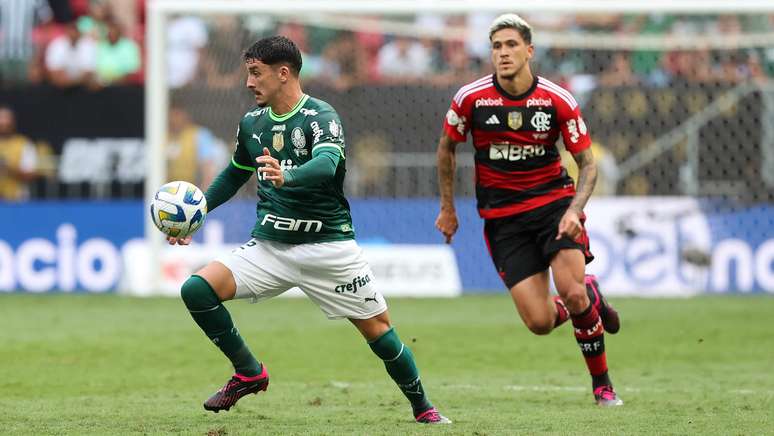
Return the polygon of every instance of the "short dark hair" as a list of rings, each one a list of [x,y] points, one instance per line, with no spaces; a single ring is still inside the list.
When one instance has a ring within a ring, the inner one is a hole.
[[[299,75],[302,65],[302,59],[300,51],[294,42],[288,38],[283,36],[273,36],[261,39],[252,44],[245,52],[243,57],[245,61],[252,60],[256,60],[268,65],[274,65],[280,63],[286,63],[295,74]]]

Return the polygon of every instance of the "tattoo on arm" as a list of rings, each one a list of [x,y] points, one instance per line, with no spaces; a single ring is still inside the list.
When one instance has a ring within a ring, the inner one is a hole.
[[[457,143],[450,138],[444,133],[440,138],[437,151],[437,156],[438,178],[442,209],[454,209],[454,183],[456,167],[456,152],[455,148]]]
[[[590,147],[578,153],[573,155],[574,159],[578,166],[578,179],[576,189],[576,193],[570,206],[570,208],[580,213],[583,209],[592,193],[597,179],[597,167]]]

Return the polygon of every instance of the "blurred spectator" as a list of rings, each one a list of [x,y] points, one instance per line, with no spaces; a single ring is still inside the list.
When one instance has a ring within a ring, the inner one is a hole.
[[[110,10],[112,17],[120,26],[123,30],[125,34],[132,38],[137,38],[140,29],[138,0],[103,0]]]
[[[276,30],[276,34],[285,36],[295,42],[301,52],[303,61],[300,76],[302,80],[315,78],[319,75],[321,66],[321,56],[311,54],[308,41],[308,27],[296,22],[287,22],[279,25]],[[242,45],[246,46],[254,41],[250,41]],[[244,68],[242,63],[239,68]],[[238,59],[241,61],[241,55]]]
[[[167,63],[168,85],[172,88],[178,88],[189,84],[195,77],[199,68],[200,56],[200,51],[208,43],[208,34],[206,26],[201,18],[194,16],[183,16],[171,20],[167,27]]]
[[[490,42],[487,36],[489,33],[489,28],[496,15],[488,12],[473,12],[465,15],[465,25],[467,29],[465,40],[467,51],[471,56],[477,65],[483,65],[492,64],[489,60],[491,51]]]
[[[71,4],[71,0],[48,0],[48,3],[53,13],[55,20],[60,23],[64,23],[69,22],[74,20],[75,16],[72,9]]]
[[[205,82],[208,87],[224,89],[231,88],[238,84],[244,74],[244,63],[242,59],[242,49],[250,44],[248,32],[242,26],[238,17],[222,15],[214,18],[206,47],[203,51],[201,61],[201,67]]]
[[[345,90],[364,82],[367,77],[366,54],[364,48],[359,43],[354,33],[345,31],[340,34],[326,46],[319,60],[319,67],[318,78],[338,90]]]
[[[633,73],[627,52],[619,51],[610,54],[611,58],[609,66],[601,72],[598,78],[598,85],[606,87],[631,86],[637,85],[639,81],[638,77]]]
[[[112,10],[107,2],[96,0],[90,2],[87,14],[80,16],[77,21],[78,28],[82,35],[90,37],[96,41],[103,39],[107,35],[108,27],[108,23],[113,20]]]
[[[389,82],[396,80],[404,81],[410,79],[419,79],[431,72],[432,56],[425,46],[405,36],[397,36],[390,42],[384,45],[379,52],[377,61],[380,75],[383,80]]]
[[[0,5],[0,83],[17,83],[26,81],[28,77],[28,69],[34,54],[33,35],[34,26],[49,19],[52,15],[50,8],[43,0],[1,0]]]
[[[598,171],[596,184],[593,193],[594,196],[611,196],[616,195],[619,176],[619,171],[614,155],[598,142],[592,142],[591,149],[594,156]],[[571,154],[564,149],[561,149],[560,154],[562,162],[562,166],[567,170],[569,176],[577,183],[578,172],[577,165]]]
[[[465,48],[464,42],[460,41],[444,41],[442,50],[444,62],[439,72],[431,77],[431,83],[437,86],[450,86],[454,85],[461,86],[472,81],[481,75],[480,72],[473,63]]]
[[[180,106],[171,106],[169,114],[169,133],[167,149],[167,174],[168,180],[181,180],[196,184],[203,189],[207,187],[224,164],[226,153],[225,147],[208,129],[193,122],[188,112]]]
[[[14,112],[8,107],[0,106],[0,199],[17,201],[26,199],[29,195],[29,183],[34,180],[37,174],[37,156],[34,144],[26,136],[16,133],[15,118]]]
[[[394,167],[389,164],[392,150],[391,144],[384,133],[369,133],[353,141],[352,146],[352,165],[347,168],[348,173],[346,179],[347,191],[350,195],[363,197],[384,195],[388,190],[388,179]]]
[[[54,39],[46,49],[45,58],[45,66],[51,83],[59,87],[68,87],[94,83],[94,74],[96,63],[97,44],[92,38],[82,36],[74,21],[66,24],[66,33]]]
[[[120,26],[117,22],[109,22],[106,37],[99,41],[97,49],[96,70],[97,81],[102,85],[108,85],[114,83],[120,83],[126,80],[126,78],[140,69],[141,63],[140,49],[135,41],[123,35]]]

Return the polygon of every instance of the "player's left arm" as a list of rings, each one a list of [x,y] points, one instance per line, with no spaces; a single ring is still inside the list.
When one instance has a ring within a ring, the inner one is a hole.
[[[264,176],[265,180],[271,181],[276,188],[284,186],[288,187],[320,184],[335,177],[336,171],[341,160],[345,159],[345,144],[343,132],[338,114],[333,110],[325,110],[315,115],[310,115],[308,119],[305,140],[312,144],[312,159],[296,168],[282,170],[279,161],[271,156],[268,148],[264,148],[263,155],[257,158],[256,162],[261,165],[258,169]]]
[[[589,199],[596,183],[598,171],[591,148],[591,141],[587,127],[581,115],[580,110],[575,101],[572,99],[568,101],[561,100],[557,107],[557,115],[565,146],[572,155],[578,166],[578,178],[576,186],[576,192],[570,205],[560,221],[556,239],[560,239],[564,236],[574,239],[581,235],[583,229],[581,221],[583,214],[583,210]]]
[[[598,172],[597,166],[591,149],[590,147],[572,155],[578,167],[578,179],[576,189],[576,193],[569,207],[580,215],[592,193],[596,183]]]
[[[341,156],[338,148],[330,147],[319,147],[313,151],[313,158],[297,168],[282,170],[279,161],[272,157],[268,148],[263,149],[264,154],[256,159],[257,164],[264,166],[258,167],[258,171],[264,174],[265,180],[270,180],[277,189],[283,186],[291,187],[295,186],[319,184],[334,177]]]

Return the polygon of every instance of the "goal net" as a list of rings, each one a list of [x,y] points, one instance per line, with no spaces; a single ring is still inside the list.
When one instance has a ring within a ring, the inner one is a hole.
[[[632,1],[532,2],[522,9],[504,2],[289,2],[270,5],[248,2],[158,0],[148,3],[147,138],[151,161],[147,190],[149,194],[168,179],[185,177],[205,188],[209,179],[229,161],[238,120],[255,104],[246,87],[242,51],[260,37],[278,34],[289,36],[302,49],[304,65],[301,75],[304,92],[332,103],[342,117],[347,143],[347,176],[345,190],[367,241],[435,243],[441,241],[433,227],[438,195],[435,153],[443,118],[458,87],[492,72],[487,27],[500,12],[517,12],[533,26],[533,72],[565,87],[578,99],[593,141],[600,172],[594,199],[676,197],[720,200],[724,207],[772,202],[774,179],[774,4],[765,1],[703,2]],[[472,146],[459,145],[455,194],[461,203],[461,226],[481,230],[472,199],[475,195]],[[225,240],[246,239],[254,216],[255,183],[251,180],[239,194],[244,209],[229,209],[221,215]],[[207,132],[194,157],[187,153],[176,124],[189,122]],[[569,154],[565,162],[572,176],[577,172]],[[160,251],[157,232],[152,227],[148,234]],[[682,213],[679,209],[664,213],[667,221]],[[196,165],[196,171],[180,171],[180,165]],[[476,256],[486,256],[476,244]],[[479,273],[461,270],[462,275]]]

